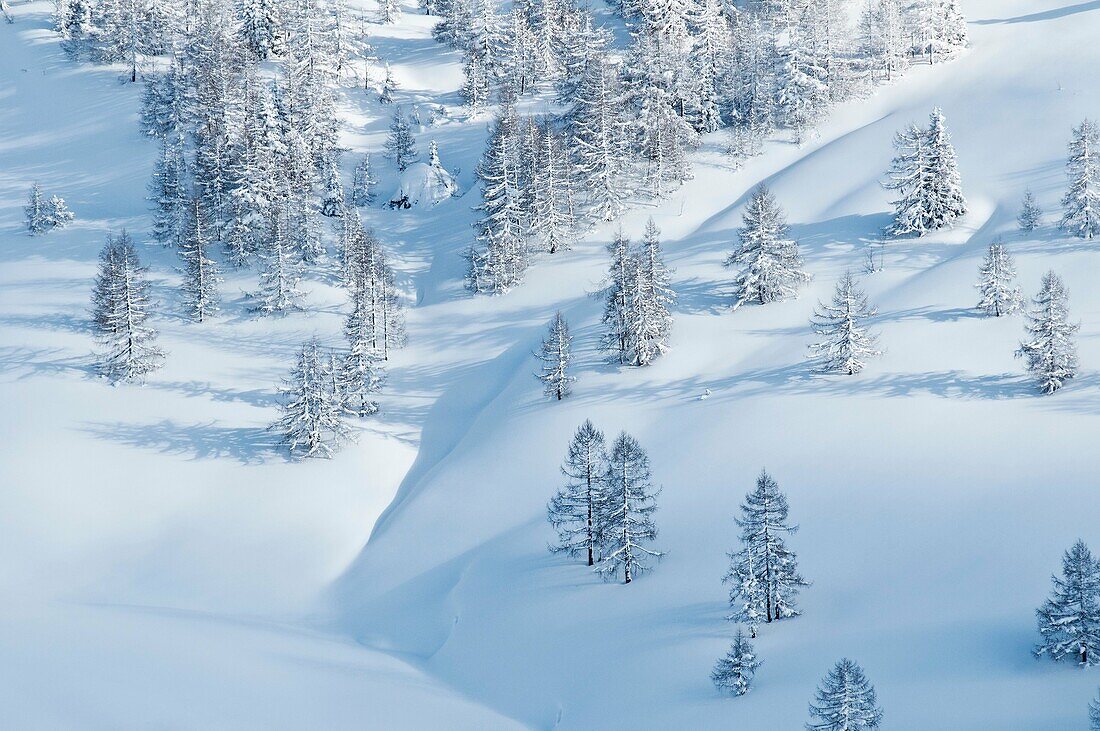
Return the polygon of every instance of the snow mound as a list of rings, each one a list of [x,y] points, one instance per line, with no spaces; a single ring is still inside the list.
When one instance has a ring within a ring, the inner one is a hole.
[[[395,208],[407,208],[420,205],[433,206],[457,194],[458,187],[453,176],[441,166],[424,163],[413,163],[400,175],[398,188],[389,198],[389,206]]]

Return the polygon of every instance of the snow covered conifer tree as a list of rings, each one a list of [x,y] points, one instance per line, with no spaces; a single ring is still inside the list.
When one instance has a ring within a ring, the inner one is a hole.
[[[32,186],[28,198],[28,202],[24,209],[26,214],[27,228],[31,235],[43,234],[52,228],[47,210],[48,204],[44,199],[40,185],[36,182]]]
[[[95,282],[92,297],[92,318],[103,349],[98,358],[99,372],[113,382],[141,379],[162,365],[164,354],[156,345],[157,332],[146,324],[152,309],[148,294],[149,285],[145,277],[146,269],[140,264],[130,236],[123,230],[117,237],[109,237],[100,257],[100,269]]]
[[[1100,731],[1100,694],[1098,697],[1089,703],[1090,731]]]
[[[794,296],[799,286],[809,280],[809,276],[803,269],[797,242],[789,238],[784,212],[771,192],[764,184],[760,184],[753,191],[744,215],[744,225],[739,233],[741,245],[727,258],[726,266],[739,266],[741,270],[734,281],[736,299],[734,309],[751,300],[764,304]]]
[[[823,679],[816,692],[815,701],[808,706],[812,721],[805,726],[810,731],[867,731],[879,728],[884,716],[882,709],[878,706],[874,688],[866,677],[862,668],[855,662],[846,658],[840,660]]]
[[[731,553],[727,554],[731,561],[731,567],[723,580],[731,584],[729,600],[733,612],[725,619],[747,624],[751,637],[755,639],[758,626],[761,620],[767,621],[767,604],[762,581],[755,568],[752,552],[747,552],[742,555]]]
[[[571,385],[576,379],[568,374],[568,370],[572,360],[571,349],[572,339],[566,322],[561,313],[557,312],[551,322],[548,333],[537,356],[542,363],[541,373],[536,376],[544,383],[546,396],[552,399],[561,400],[571,393]]]
[[[418,156],[415,147],[415,140],[399,106],[394,113],[390,127],[390,133],[385,145],[388,155],[393,161],[399,172],[404,172],[410,164],[416,160]]]
[[[668,339],[671,333],[672,319],[670,308],[676,301],[676,295],[670,285],[670,274],[663,261],[659,238],[660,232],[651,217],[647,222],[641,245],[641,250],[633,259],[635,267],[634,284],[631,293],[633,302],[629,305],[628,330],[633,365],[646,366],[668,349]]]
[[[334,450],[349,437],[349,432],[341,417],[341,406],[333,389],[333,381],[329,361],[315,338],[304,344],[285,387],[281,388],[283,416],[269,427],[282,435],[281,443],[287,446],[292,454],[307,457],[331,457]]]
[[[392,70],[388,62],[385,65],[385,74],[379,98],[379,103],[384,104],[390,104],[394,102],[393,95],[394,91],[399,87],[398,83],[393,75]]]
[[[273,217],[271,232],[258,253],[261,261],[260,290],[252,295],[256,302],[254,309],[263,314],[283,314],[298,307],[303,294],[297,287],[301,276],[301,260],[287,229],[289,224],[284,215],[280,213]]]
[[[775,481],[766,471],[762,471],[757,480],[755,489],[747,495],[741,507],[742,516],[735,521],[741,529],[741,551],[730,554],[731,568],[723,580],[732,583],[730,601],[735,610],[734,618],[750,621],[750,613],[761,612],[767,622],[801,614],[795,606],[798,589],[809,585],[798,572],[796,555],[786,547],[783,536],[797,531],[798,526],[788,523],[788,502]],[[746,594],[747,589],[756,592],[755,582],[747,582],[748,576],[754,576],[761,590],[758,595],[764,605],[748,608],[737,604],[753,598]]]
[[[895,144],[899,152],[892,165],[886,187],[899,190],[901,196],[895,203],[895,220],[890,230],[893,235],[900,236],[914,233],[918,235],[947,226],[967,212],[966,203],[961,191],[961,184],[954,149],[945,128],[942,112],[937,106],[931,114],[928,130],[910,129],[896,138]]]
[[[651,517],[657,508],[655,498],[659,491],[652,486],[648,456],[635,439],[624,432],[616,440],[610,457],[607,481],[607,496],[600,513],[599,522],[604,539],[603,546],[604,553],[598,571],[607,578],[623,575],[624,583],[629,584],[636,575],[650,568],[650,559],[664,555],[646,546],[657,537],[657,529]]]
[[[181,243],[179,253],[183,261],[182,273],[184,277],[182,287],[184,312],[194,321],[201,322],[218,310],[219,300],[217,285],[221,281],[215,261],[207,257],[209,242],[205,229],[204,215],[198,197],[192,200],[187,235]]]
[[[47,220],[51,228],[63,228],[69,224],[74,218],[73,212],[69,210],[63,198],[56,195],[51,195],[49,201],[47,201],[45,209]]]
[[[467,276],[468,287],[474,291],[501,294],[510,290],[522,280],[528,264],[528,250],[524,235],[523,214],[519,176],[520,154],[517,136],[517,120],[512,108],[505,108],[496,119],[490,131],[486,149],[477,167],[477,174],[482,183],[482,216],[475,224],[478,239],[483,247],[471,261]]]
[[[1086,118],[1074,131],[1069,147],[1070,154],[1067,164],[1067,173],[1070,179],[1070,186],[1062,200],[1064,212],[1060,227],[1080,238],[1089,239],[1100,234],[1100,126]]]
[[[869,332],[865,325],[866,321],[877,314],[876,310],[868,305],[867,297],[849,271],[837,282],[831,304],[820,303],[811,321],[815,333],[824,337],[823,341],[811,345],[810,349],[821,358],[820,372],[853,375],[861,371],[865,365],[865,360],[882,354],[876,348],[877,336]]]
[[[345,412],[361,417],[377,413],[379,406],[373,395],[380,390],[384,380],[384,372],[381,365],[381,349],[376,345],[378,317],[376,313],[373,288],[365,283],[352,289],[352,311],[347,318],[344,329],[349,345],[349,350],[337,376],[342,394],[341,405]]]
[[[1016,273],[1013,261],[1003,243],[995,242],[990,245],[988,253],[979,270],[979,280],[975,286],[979,289],[981,296],[978,307],[987,313],[998,317],[1018,311],[1023,303],[1020,288],[1013,285]]]
[[[778,78],[778,91],[776,101],[777,112],[781,120],[793,133],[795,144],[802,144],[824,113],[829,100],[829,88],[823,80],[827,74],[826,69],[818,65],[817,60],[808,47],[801,45],[806,42],[800,33],[793,33],[790,46],[783,55]]]
[[[538,125],[533,170],[528,187],[531,199],[529,207],[531,232],[539,241],[547,252],[552,254],[569,250],[576,224],[573,175],[563,134],[556,130],[551,121],[545,120]]]
[[[324,163],[324,187],[321,202],[321,214],[329,218],[339,217],[342,213],[344,206],[344,193],[339,171],[339,164],[335,158]]]
[[[1036,229],[1041,225],[1043,212],[1037,203],[1030,188],[1025,190],[1021,206],[1020,212],[1017,218],[1018,225],[1021,231],[1030,233]]]
[[[908,65],[907,57],[907,40],[903,23],[903,13],[900,0],[868,0],[860,20],[860,35],[861,55],[867,60],[873,82],[877,73],[882,73],[888,82]]]
[[[711,677],[716,687],[738,696],[746,694],[749,690],[756,670],[761,664],[756,655],[753,647],[739,626],[737,630],[730,648],[725,656],[717,661]]]
[[[180,246],[186,231],[187,212],[186,167],[182,134],[162,138],[162,155],[158,160],[149,186],[150,198],[154,206],[152,235],[155,240],[166,246]]]
[[[558,542],[550,547],[551,552],[563,552],[573,556],[586,556],[588,566],[594,566],[603,540],[601,518],[606,506],[609,462],[603,434],[595,428],[589,419],[578,428],[569,446],[567,456],[560,470],[568,481],[551,500],[548,506],[548,520],[558,532]]]
[[[374,177],[369,153],[365,153],[355,168],[353,177],[352,196],[353,203],[358,206],[366,206],[372,204],[375,198],[375,188],[377,181]]]
[[[1028,371],[1034,376],[1041,391],[1046,394],[1052,394],[1063,386],[1065,381],[1077,374],[1077,353],[1073,336],[1080,326],[1068,321],[1067,293],[1062,280],[1051,270],[1044,276],[1039,294],[1034,300],[1034,309],[1029,313],[1027,329],[1031,339],[1021,345],[1016,355],[1026,359]]]
[[[629,123],[624,113],[624,101],[620,86],[618,68],[607,60],[606,56],[593,56],[584,72],[576,94],[576,102],[572,115],[573,147],[576,160],[575,170],[579,186],[584,190],[590,211],[597,220],[612,221],[622,212],[629,185],[630,172],[629,151]]]
[[[604,349],[614,352],[619,362],[625,364],[627,360],[627,355],[632,346],[630,324],[632,317],[631,308],[635,301],[633,293],[635,288],[637,267],[630,249],[630,242],[619,228],[608,249],[612,259],[609,271],[609,281],[606,291],[606,300],[602,322],[608,328],[602,340]]]
[[[1049,655],[1054,661],[1072,657],[1082,668],[1100,664],[1100,567],[1083,541],[1079,540],[1064,554],[1062,576],[1052,576],[1053,589],[1050,598],[1036,611],[1041,642],[1035,649],[1036,656]]]
[[[379,8],[379,18],[381,23],[386,24],[394,23],[401,16],[401,9],[398,0],[378,0]]]

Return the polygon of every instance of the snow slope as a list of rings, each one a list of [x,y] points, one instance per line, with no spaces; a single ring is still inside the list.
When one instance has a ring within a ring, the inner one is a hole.
[[[1078,536],[1098,546],[1095,491],[1100,316],[1095,245],[1062,238],[1053,230],[1069,128],[1100,110],[1095,74],[1100,3],[1069,0],[968,0],[972,50],[953,63],[917,69],[871,98],[842,106],[804,148],[778,142],[739,171],[730,170],[715,138],[698,155],[695,179],[663,205],[626,214],[623,229],[638,236],[649,214],[661,226],[678,296],[672,352],[641,371],[611,367],[595,350],[608,229],[597,230],[571,253],[536,263],[523,286],[502,298],[471,298],[461,290],[461,262],[477,197],[471,178],[487,119],[460,119],[417,131],[422,153],[433,138],[466,196],[410,212],[366,211],[416,298],[408,322],[410,345],[393,361],[382,416],[334,460],[293,463],[274,450],[262,428],[275,417],[274,388],[301,339],[339,335],[341,295],[324,280],[311,281],[310,311],[281,320],[252,319],[237,292],[253,286],[246,274],[226,283],[226,312],[208,327],[187,324],[167,308],[158,321],[169,364],[143,387],[111,388],[89,375],[86,306],[96,256],[107,229],[148,227],[143,191],[155,150],[137,132],[137,92],[111,71],[70,64],[46,28],[45,3],[16,6],[17,24],[0,28],[0,402],[13,414],[0,429],[0,584],[11,606],[0,615],[3,701],[23,726],[313,726],[645,728],[798,728],[819,677],[842,655],[858,659],[876,686],[890,728],[1083,729],[1096,678],[1071,667],[1033,660],[1034,616],[1064,549]],[[890,195],[879,186],[894,131],[938,105],[945,109],[972,213],[951,232],[888,245],[883,271],[864,278],[887,354],[854,379],[812,376],[805,358],[810,310],[845,269],[861,270],[865,247],[888,220]],[[664,487],[656,516],[664,562],[629,587],[609,584],[545,549],[552,534],[543,517],[568,440],[585,417],[612,434],[626,428],[650,451],[655,477]],[[765,464],[789,496],[803,572],[815,584],[802,593],[803,617],[764,628],[756,645],[764,664],[750,695],[734,701],[716,694],[707,675],[731,638],[721,577],[737,537],[732,515]],[[1013,356],[1023,322],[975,317],[973,281],[985,247],[1004,235],[1029,295],[1049,267],[1064,276],[1080,331],[1081,376],[1053,398],[1036,397]],[[730,312],[725,255],[733,244],[747,190],[766,179],[786,208],[815,280],[795,301]],[[392,62],[404,104],[457,103],[458,59],[429,40],[427,19],[410,13],[372,39],[379,55]],[[557,405],[543,401],[532,354],[554,309],[562,309],[577,336],[579,379],[573,397]],[[32,239],[20,230],[23,197],[34,179],[67,198],[79,219],[71,229]],[[360,90],[345,96],[349,146],[378,151],[389,114]],[[1048,211],[1046,227],[1025,240],[1012,220],[1025,185]],[[164,301],[175,302],[172,256],[152,245],[143,248]],[[384,171],[380,192],[396,187],[392,171]]]

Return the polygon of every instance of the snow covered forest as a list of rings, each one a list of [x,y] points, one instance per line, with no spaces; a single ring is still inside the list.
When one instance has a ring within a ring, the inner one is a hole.
[[[1100,397],[1100,93],[1100,2],[1086,0],[650,0],[3,0],[0,24],[0,401],[9,415],[0,445],[0,583],[9,599],[0,611],[3,717],[16,728],[516,728],[1099,729],[1100,571],[1097,488]]]

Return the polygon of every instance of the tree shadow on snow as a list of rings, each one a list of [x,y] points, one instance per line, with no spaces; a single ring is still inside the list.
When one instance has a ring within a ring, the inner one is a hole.
[[[289,459],[278,447],[276,436],[262,427],[222,427],[216,421],[186,425],[166,419],[156,423],[94,422],[86,424],[82,430],[98,438],[114,441],[124,445],[157,451],[169,455],[186,457],[193,460],[229,458],[245,464],[259,464],[274,458]]]

